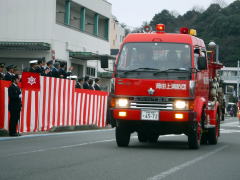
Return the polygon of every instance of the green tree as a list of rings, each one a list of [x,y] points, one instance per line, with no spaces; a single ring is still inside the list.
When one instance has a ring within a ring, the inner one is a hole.
[[[150,22],[150,24],[155,31],[155,28],[156,24],[165,24],[166,26],[166,31],[169,32],[175,32],[176,29],[175,24],[176,19],[173,14],[172,14],[167,10],[162,10],[160,13],[156,14],[155,15],[153,18]]]
[[[183,15],[176,15],[176,13],[171,13],[167,10],[163,10],[159,13],[154,15],[150,23],[151,27],[155,27],[155,25],[160,23],[165,24],[166,28],[166,32],[177,32],[180,27],[186,27],[193,28],[197,30],[198,37],[202,38],[207,45],[212,39],[220,46],[219,57],[220,61],[226,66],[236,66],[237,62],[240,58],[240,0],[236,0],[227,7],[226,4],[223,0],[214,0],[215,3],[210,5],[205,11],[202,9],[197,11],[197,8],[193,8],[192,10],[188,11]]]

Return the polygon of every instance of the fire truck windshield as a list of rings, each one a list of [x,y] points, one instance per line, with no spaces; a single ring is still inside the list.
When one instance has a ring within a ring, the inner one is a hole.
[[[123,47],[120,55],[118,60],[117,71],[122,72],[126,71],[129,72],[136,72],[135,70],[139,69],[139,71],[148,71],[146,72],[154,71],[154,72],[158,71],[167,72],[171,73],[173,71],[167,71],[168,69],[172,69],[189,70],[191,67],[191,49],[190,45],[186,44],[174,43],[170,43],[148,42],[140,42],[136,43],[126,43]]]

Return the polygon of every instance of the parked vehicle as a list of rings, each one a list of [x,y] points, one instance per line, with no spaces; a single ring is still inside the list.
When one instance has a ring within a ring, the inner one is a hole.
[[[238,108],[237,107],[236,103],[229,102],[227,105],[227,110],[228,114],[232,117],[237,117]]]

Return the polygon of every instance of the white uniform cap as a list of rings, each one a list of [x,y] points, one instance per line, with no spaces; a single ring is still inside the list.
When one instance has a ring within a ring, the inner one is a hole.
[[[32,60],[28,63],[32,64],[36,64],[38,61],[39,60]]]

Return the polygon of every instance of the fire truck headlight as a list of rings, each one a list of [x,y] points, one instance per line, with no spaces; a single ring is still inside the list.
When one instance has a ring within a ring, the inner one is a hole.
[[[180,100],[176,100],[174,103],[174,109],[184,110],[188,108],[188,103],[186,101]]]
[[[116,102],[116,106],[121,108],[125,108],[129,106],[129,100],[125,98],[119,98],[121,99],[117,99]]]

